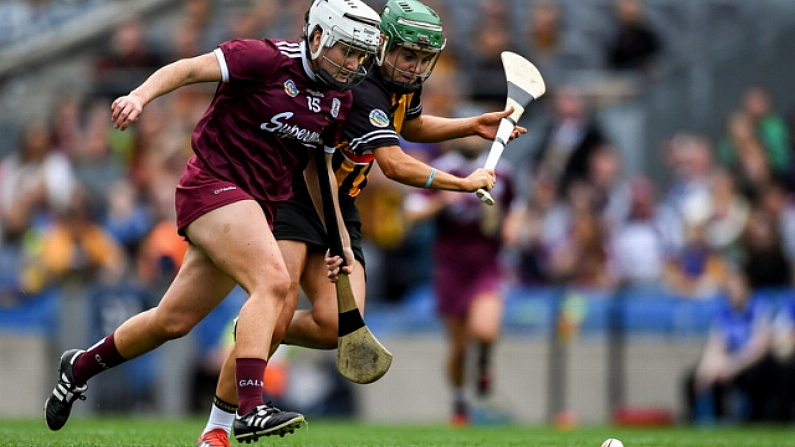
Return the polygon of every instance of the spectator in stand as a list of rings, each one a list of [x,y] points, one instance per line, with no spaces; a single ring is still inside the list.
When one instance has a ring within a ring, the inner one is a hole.
[[[742,235],[741,248],[743,256],[742,265],[753,289],[785,287],[792,283],[792,265],[785,255],[782,241],[778,229],[778,223],[774,216],[760,210],[754,210],[750,215]]]
[[[662,49],[661,41],[657,34],[650,26],[644,16],[644,6],[642,0],[614,0],[614,13],[616,21],[616,30],[612,40],[607,44],[607,67],[614,70],[632,70],[648,74],[656,58]]]
[[[138,276],[144,283],[155,286],[166,285],[173,279],[181,266],[185,254],[188,248],[188,243],[178,234],[176,222],[176,212],[173,205],[175,194],[176,178],[170,178],[166,176],[160,176],[152,181],[149,193],[152,211],[152,229],[143,239],[136,259]]]
[[[673,249],[670,233],[674,231],[671,220],[667,219],[662,207],[657,202],[655,186],[651,180],[645,177],[635,177],[630,182],[629,212],[625,220],[614,229],[611,240],[612,265],[621,283],[633,286],[652,286],[660,283],[663,277],[667,260]]]
[[[528,193],[528,198],[512,208],[511,212],[507,215],[504,227],[504,245],[509,251],[509,257],[513,259],[516,280],[522,285],[545,285],[549,283],[548,260],[548,253],[545,235],[550,234],[555,222],[550,216],[550,212],[555,206],[558,198],[556,183],[547,177],[542,175],[535,178]]]
[[[483,104],[487,110],[497,110],[505,105],[505,96],[508,92],[505,83],[505,73],[500,55],[503,51],[512,49],[510,21],[504,2],[484,1],[480,3],[481,15],[472,33],[470,49],[468,56],[468,66],[470,70],[469,87],[470,94],[469,99]]]
[[[751,121],[754,129],[764,145],[767,160],[778,175],[785,172],[789,167],[790,159],[788,130],[784,119],[774,111],[770,92],[764,87],[757,85],[749,86],[743,93],[741,109],[745,112]]]
[[[785,183],[789,192],[795,192],[795,108],[791,108],[786,117],[785,125],[788,131],[787,135],[789,143],[789,164],[786,169]]]
[[[545,136],[535,156],[535,175],[541,172],[554,179],[558,185],[560,194],[564,194],[569,185],[576,180],[583,180],[587,178],[590,158],[597,149],[607,141],[603,131],[589,111],[582,95],[576,87],[569,85],[552,92],[553,99],[552,121],[544,132]]]
[[[737,180],[740,192],[752,202],[756,202],[759,198],[760,189],[777,179],[778,175],[767,157],[765,146],[754,128],[753,121],[748,113],[738,111],[731,115],[727,122],[727,133],[724,139],[718,147],[718,157],[722,165],[726,166]]]
[[[99,56],[94,63],[93,83],[94,93],[112,100],[128,92],[139,84],[155,69],[161,66],[164,62],[158,54],[151,50],[146,38],[147,27],[139,18],[134,18],[127,21],[118,27],[110,40],[110,45],[103,55]]]
[[[137,255],[142,241],[150,231],[153,225],[151,212],[148,205],[144,201],[139,191],[127,177],[119,179],[110,186],[106,192],[107,211],[103,216],[103,229],[123,247],[129,258],[134,259]]]
[[[771,216],[777,223],[777,229],[781,237],[783,250],[789,263],[795,266],[795,201],[791,193],[788,192],[785,185],[780,182],[770,184],[763,189],[761,195],[758,205],[760,209]]]
[[[629,212],[629,186],[622,176],[622,161],[619,151],[612,145],[607,143],[596,148],[588,161],[586,181],[594,190],[595,195],[594,199],[598,209],[609,224],[617,224],[626,217]]]
[[[160,51],[167,60],[177,60],[181,58],[192,57],[210,51],[220,43],[226,40],[223,22],[226,17],[224,13],[227,7],[220,7],[218,2],[211,0],[185,0],[182,4],[181,14],[173,24],[166,29],[157,30],[155,40],[161,47]]]
[[[724,259],[706,243],[705,227],[705,221],[701,220],[683,220],[684,230],[684,246],[668,259],[662,284],[675,294],[684,298],[703,299],[712,297],[718,292],[720,285],[726,276]]]
[[[40,224],[41,217],[45,220],[53,210],[66,210],[76,183],[72,165],[66,156],[51,145],[51,128],[43,120],[30,120],[22,131],[17,150],[3,158],[0,167],[0,220],[6,230],[13,228],[23,232],[26,227]]]
[[[776,400],[775,413],[776,420],[780,422],[791,422],[795,420],[795,295],[789,294],[786,300],[782,303],[773,320],[771,339],[771,347],[772,355],[777,364]]]
[[[724,285],[721,306],[713,319],[708,338],[701,358],[694,372],[687,377],[685,390],[691,419],[697,423],[710,423],[716,420],[755,421],[769,420],[774,417],[773,394],[777,393],[775,364],[770,354],[771,332],[770,310],[766,303],[753,295],[753,290],[741,269],[732,269]]]
[[[547,80],[552,81],[560,78],[560,59],[564,50],[564,36],[561,21],[560,5],[554,0],[535,0],[532,5],[527,37],[524,42],[526,46],[526,52],[528,59],[532,61]]]
[[[86,119],[87,123],[83,140],[75,149],[72,160],[77,179],[87,190],[90,195],[90,200],[98,205],[94,211],[105,215],[106,195],[111,186],[120,179],[127,177],[129,173],[128,154],[115,150],[111,141],[113,130],[107,119],[107,111],[110,107],[110,101],[100,99],[93,102],[88,112]]]
[[[78,187],[74,192],[66,209],[59,213],[51,226],[47,228],[42,243],[42,249],[38,256],[32,259],[25,272],[26,279],[25,284],[30,291],[37,292],[48,285],[57,284],[65,280],[73,278],[88,282],[99,281],[110,284],[118,282],[123,276],[126,266],[126,258],[122,247],[99,225],[92,220],[92,204],[90,196],[84,188]]]
[[[775,176],[782,176],[789,171],[791,158],[790,149],[789,133],[784,119],[773,110],[773,102],[767,89],[759,85],[752,85],[743,91],[739,110],[732,115],[730,126],[727,137],[719,152],[721,162],[730,165],[742,157],[748,140],[755,140],[761,148],[764,158],[770,166]],[[741,124],[734,124],[738,114],[748,120],[744,125],[748,127],[734,131],[733,126]]]
[[[559,228],[563,230],[549,247],[549,272],[553,280],[564,282],[574,287],[601,289],[610,290],[615,284],[615,279],[609,267],[608,248],[608,229],[599,209],[593,188],[585,181],[579,180],[572,183],[569,189]]]
[[[688,222],[702,221],[706,218],[711,188],[712,176],[715,168],[713,163],[711,142],[701,135],[688,133],[677,133],[668,140],[664,147],[665,158],[671,178],[663,202],[681,215],[682,220]]]
[[[53,114],[52,125],[52,145],[69,157],[73,156],[77,149],[83,138],[81,125],[83,98],[81,95],[73,92],[67,92],[60,95],[56,100]]]
[[[740,238],[749,216],[751,209],[747,200],[736,191],[734,180],[727,170],[717,169],[712,177],[711,182],[711,193],[704,205],[706,209],[705,241],[708,246],[722,256],[737,259],[739,247]]]

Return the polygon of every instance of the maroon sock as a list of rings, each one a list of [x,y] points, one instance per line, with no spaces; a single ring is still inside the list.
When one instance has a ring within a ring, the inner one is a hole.
[[[238,414],[243,415],[247,413],[256,407],[263,404],[263,379],[267,361],[257,358],[238,358],[236,361],[236,383],[238,399]]]
[[[84,384],[92,377],[107,369],[112,368],[126,361],[121,355],[116,347],[114,340],[114,334],[112,333],[105,338],[91,347],[77,358],[73,365],[73,376],[76,384],[80,386]]]

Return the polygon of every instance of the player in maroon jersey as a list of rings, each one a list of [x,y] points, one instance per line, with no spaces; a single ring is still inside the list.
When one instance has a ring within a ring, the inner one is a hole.
[[[377,70],[373,70],[362,83],[353,89],[354,105],[344,130],[344,139],[333,156],[332,164],[339,187],[339,203],[351,241],[356,264],[349,276],[359,308],[363,313],[365,306],[366,279],[360,216],[354,200],[366,185],[370,171],[376,161],[388,178],[410,186],[473,192],[481,186],[490,189],[494,186],[494,173],[480,168],[459,176],[435,169],[409,156],[400,147],[399,134],[412,141],[433,142],[473,135],[488,139],[494,139],[500,119],[512,111],[494,112],[468,118],[451,119],[422,114],[421,90],[445,44],[441,20],[433,10],[417,0],[389,0],[381,15],[381,27],[386,39],[386,54]],[[274,233],[288,266],[292,280],[289,298],[291,306],[286,305],[272,340],[271,351],[278,349],[278,341],[315,349],[336,349],[338,316],[335,288],[326,279],[327,268],[324,256],[328,242],[323,224],[318,217],[302,178],[295,175],[293,187],[296,196],[280,205],[274,228]],[[228,431],[235,411],[234,364],[229,356],[222,369],[210,418],[203,434]],[[313,308],[295,312],[300,287],[304,290]],[[225,437],[206,447],[224,446]],[[514,136],[527,132],[520,126]]]
[[[491,392],[492,379],[491,362],[491,350],[500,333],[503,311],[501,258],[503,214],[507,212],[513,200],[513,189],[509,169],[504,165],[498,165],[496,172],[499,181],[491,192],[496,202],[494,206],[484,206],[474,194],[466,195],[435,191],[424,191],[410,195],[404,203],[409,222],[432,218],[437,228],[433,248],[433,287],[436,300],[436,309],[445,326],[450,346],[447,362],[447,378],[453,389],[453,425],[466,425],[469,421],[469,413],[464,390],[465,355],[469,345],[474,342],[478,350],[478,378],[476,391],[479,398],[487,398]],[[431,163],[435,166],[457,175],[464,175],[484,165],[487,155],[482,141],[469,138],[456,142],[455,150],[449,152]]]
[[[262,381],[268,356],[269,341],[289,291],[290,277],[271,229],[277,204],[290,198],[293,172],[307,167],[308,179],[317,178],[312,155],[316,150],[331,150],[341,139],[342,126],[351,108],[352,96],[349,89],[368,74],[364,62],[380,50],[379,15],[360,0],[315,0],[308,11],[304,39],[299,42],[266,39],[229,41],[221,44],[215,51],[193,58],[179,60],[156,71],[141,85],[112,104],[112,117],[116,128],[123,130],[139,118],[146,103],[185,85],[201,82],[219,82],[214,98],[195,129],[191,141],[195,156],[190,159],[176,189],[176,206],[179,231],[190,243],[181,269],[157,307],[134,316],[88,350],[70,349],[61,356],[58,382],[44,408],[49,429],[58,430],[67,422],[74,400],[85,399],[86,383],[92,376],[152,350],[171,339],[184,336],[239,284],[250,296],[241,311],[238,323],[236,354],[236,385],[240,406],[234,425],[236,439],[249,442],[261,436],[290,433],[304,422],[302,414],[281,411],[262,402]],[[350,262],[353,258],[347,233],[342,232]]]

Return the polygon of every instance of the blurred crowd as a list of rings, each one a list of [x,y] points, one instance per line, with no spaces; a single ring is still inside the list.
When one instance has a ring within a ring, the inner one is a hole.
[[[471,26],[458,26],[454,0],[427,0],[445,22],[448,46],[422,93],[425,114],[459,116],[470,110],[496,110],[504,107],[506,91],[499,52],[514,49],[535,63],[547,80],[548,94],[526,114],[536,132],[526,156],[512,164],[513,175],[522,188],[505,221],[504,236],[511,284],[520,288],[561,284],[609,291],[625,286],[662,288],[684,299],[714,298],[736,268],[744,274],[751,289],[791,287],[795,262],[795,123],[785,104],[778,104],[763,84],[747,86],[731,111],[715,111],[725,115],[725,130],[719,139],[684,131],[670,135],[660,147],[636,147],[629,150],[664,153],[664,177],[624,172],[622,152],[596,117],[599,104],[583,92],[582,86],[565,81],[573,71],[598,69],[617,79],[640,79],[646,84],[655,82],[656,67],[666,60],[666,42],[646,19],[641,0],[613,0],[613,21],[598,54],[583,53],[564,33],[565,12],[555,0],[533,0],[521,27],[512,18],[511,2],[472,1]],[[111,128],[110,101],[137,86],[155,69],[172,60],[205,53],[226,39],[253,37],[299,38],[286,30],[298,30],[309,2],[290,0],[228,1],[184,0],[176,21],[167,28],[150,27],[145,20],[133,19],[118,27],[92,61],[91,91],[62,91],[49,116],[25,122],[15,149],[0,158],[0,285],[22,293],[2,293],[0,307],[10,307],[66,281],[106,284],[133,283],[146,289],[166,285],[179,267],[187,244],[175,232],[173,193],[190,152],[190,134],[215,92],[202,85],[184,88],[151,103],[137,124],[124,133]],[[428,281],[430,266],[428,247],[433,228],[404,225],[401,202],[408,189],[388,181],[376,169],[369,187],[358,200],[363,217],[373,301],[399,302],[409,289]],[[406,142],[404,150],[427,162],[456,147],[455,142],[424,146]],[[30,1],[5,5],[45,7],[60,2]]]

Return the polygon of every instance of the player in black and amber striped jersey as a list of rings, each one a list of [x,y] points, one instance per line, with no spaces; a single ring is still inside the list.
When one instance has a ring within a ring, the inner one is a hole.
[[[376,162],[388,178],[410,186],[457,191],[473,192],[480,188],[491,190],[496,178],[492,170],[478,169],[463,178],[435,169],[405,153],[400,146],[399,135],[409,141],[429,143],[475,135],[490,140],[495,136],[500,120],[510,114],[511,110],[488,113],[473,117],[452,119],[422,114],[421,85],[428,78],[445,44],[441,21],[435,11],[416,0],[389,0],[381,15],[381,29],[386,38],[385,55],[378,60],[379,69],[371,71],[365,80],[353,89],[353,107],[343,130],[343,142],[338,144],[332,160],[339,190],[339,203],[356,261],[354,266],[346,266],[359,309],[363,312],[365,305],[365,262],[362,250],[361,220],[355,202]],[[290,296],[293,311],[287,304],[272,340],[271,350],[278,348],[278,341],[315,349],[333,349],[337,347],[338,314],[335,287],[325,278],[330,271],[326,263],[327,239],[324,227],[315,210],[302,176],[294,176],[293,197],[279,206],[274,226],[274,233],[287,265],[292,281]],[[225,427],[234,408],[235,390],[233,365],[228,358],[223,367],[206,432]],[[301,286],[313,308],[293,312],[297,304]],[[527,132],[519,126],[512,137]]]

